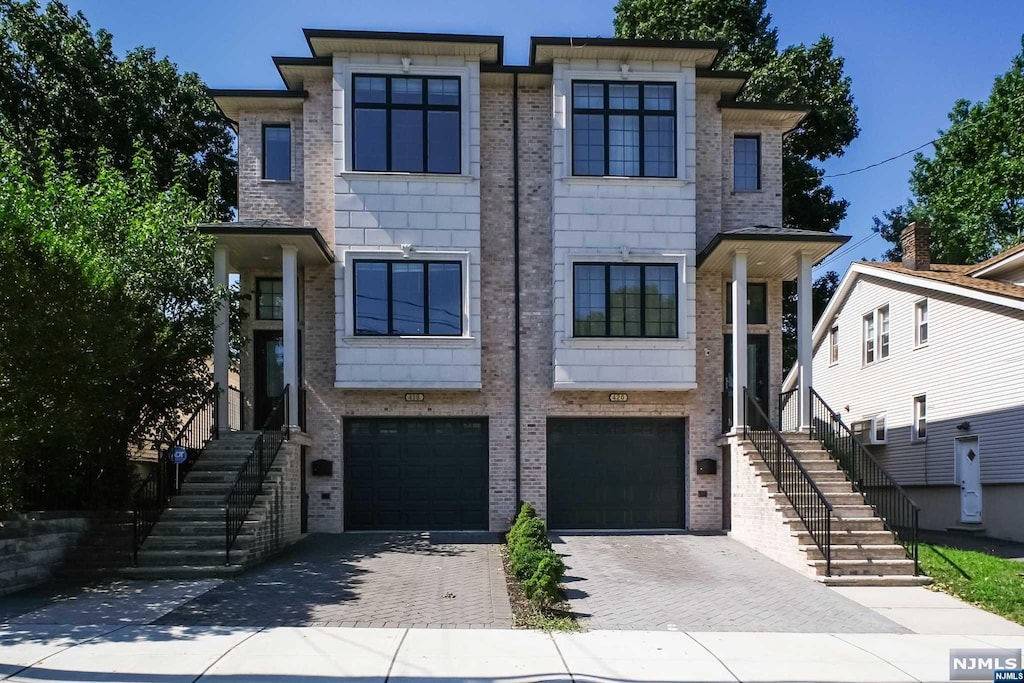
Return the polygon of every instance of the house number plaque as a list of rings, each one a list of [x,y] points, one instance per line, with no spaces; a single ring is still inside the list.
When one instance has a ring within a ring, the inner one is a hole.
[[[609,401],[615,403],[624,403],[628,401],[628,393],[610,393],[609,396]]]
[[[423,393],[405,393],[405,400],[408,402],[420,402],[424,401],[425,397]]]

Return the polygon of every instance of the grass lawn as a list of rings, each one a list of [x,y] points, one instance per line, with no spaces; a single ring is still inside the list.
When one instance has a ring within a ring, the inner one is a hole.
[[[974,551],[959,550],[946,547],[921,544],[919,548],[919,557],[922,570],[934,579],[936,587],[965,601],[1024,625],[1024,562],[1009,560]]]

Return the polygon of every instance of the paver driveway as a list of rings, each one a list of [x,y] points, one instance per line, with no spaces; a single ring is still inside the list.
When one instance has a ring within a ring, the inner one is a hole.
[[[552,534],[555,552],[563,554],[567,568],[564,583],[571,607],[586,629],[630,629],[704,631],[852,632],[908,632],[903,627],[727,537],[684,534],[579,534]]]
[[[511,614],[496,534],[406,533],[402,534],[367,534],[311,535],[279,557],[217,587],[167,614],[155,623],[169,625],[267,626],[273,625],[454,627],[511,628]]]

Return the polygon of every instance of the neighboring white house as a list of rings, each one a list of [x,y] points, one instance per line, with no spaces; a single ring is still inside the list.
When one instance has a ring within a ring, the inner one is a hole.
[[[813,387],[855,432],[920,507],[922,529],[939,529],[968,525],[996,537],[1024,541],[1024,310],[1024,244],[977,265],[930,264],[928,226],[911,224],[901,236],[904,252],[903,264],[865,262],[853,263],[814,331]],[[792,372],[784,389],[796,382]]]

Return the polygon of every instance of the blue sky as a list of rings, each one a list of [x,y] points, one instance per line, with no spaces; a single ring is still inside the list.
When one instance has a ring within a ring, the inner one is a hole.
[[[768,0],[782,45],[814,41],[822,34],[832,35],[852,81],[862,131],[843,157],[825,163],[826,173],[839,173],[871,164],[927,142],[947,123],[946,115],[957,98],[984,99],[995,76],[1008,68],[1011,58],[1020,51],[1024,20],[1024,3],[1019,0],[986,0],[980,3],[957,0]],[[307,27],[504,34],[507,63],[527,63],[530,35],[611,36],[614,0],[371,0],[175,0],[171,2],[139,2],[135,0],[69,0],[71,8],[83,11],[94,27],[111,31],[119,52],[138,45],[152,46],[186,70],[197,71],[211,87],[277,88],[282,86],[270,59],[272,55],[309,55],[300,29]],[[871,217],[906,200],[911,155],[874,169],[829,181],[852,205],[839,231],[853,236],[847,251],[823,266],[843,272],[851,260],[879,257],[887,246],[880,237],[870,238]]]

